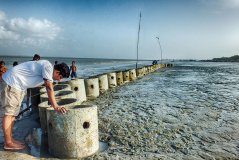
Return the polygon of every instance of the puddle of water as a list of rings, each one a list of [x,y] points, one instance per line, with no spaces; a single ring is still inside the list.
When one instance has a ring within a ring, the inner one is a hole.
[[[26,136],[25,140],[27,144],[30,148],[30,154],[36,157],[50,157],[50,154],[48,152],[48,148],[47,135],[42,134],[42,132],[40,128],[35,128]]]
[[[41,128],[35,128],[26,136],[25,141],[30,148],[30,154],[35,157],[42,158],[48,158],[52,157],[48,151],[48,140],[47,135],[42,134],[42,132]],[[99,152],[103,152],[108,149],[109,146],[108,143],[104,142],[99,142]]]
[[[109,146],[107,142],[101,142],[100,140],[99,145],[99,152],[103,152],[107,150],[109,147]]]

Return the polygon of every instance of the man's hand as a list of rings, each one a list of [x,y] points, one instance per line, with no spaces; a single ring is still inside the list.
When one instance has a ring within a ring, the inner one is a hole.
[[[66,107],[60,107],[58,106],[54,108],[57,112],[64,114],[68,111],[64,108]]]

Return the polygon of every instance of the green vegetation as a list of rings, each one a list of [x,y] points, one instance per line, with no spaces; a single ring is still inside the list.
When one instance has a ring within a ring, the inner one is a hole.
[[[233,55],[235,56],[228,57],[214,58],[211,60],[207,60],[205,61],[212,62],[239,62],[239,55]]]

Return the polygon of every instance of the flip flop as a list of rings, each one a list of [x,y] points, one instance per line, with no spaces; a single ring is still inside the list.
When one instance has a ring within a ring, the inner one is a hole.
[[[26,148],[26,147],[25,145],[22,149],[22,147],[16,148],[8,147],[4,146],[4,150],[7,151],[17,151],[22,150]]]

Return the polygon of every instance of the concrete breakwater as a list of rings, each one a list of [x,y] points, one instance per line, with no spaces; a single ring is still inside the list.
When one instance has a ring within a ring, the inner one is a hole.
[[[134,81],[144,76],[161,68],[172,66],[173,65],[153,65],[151,66],[145,66],[141,68],[136,69],[132,69],[125,71],[121,71],[106,73],[102,78],[102,75],[91,77],[84,79],[84,83],[82,83],[82,79],[78,79],[67,82],[64,82],[64,84],[58,84],[54,86],[54,89],[57,89],[56,95],[62,92],[67,93],[69,89],[73,92],[69,93],[74,97],[71,97],[73,101],[70,101],[66,93],[66,95],[59,96],[58,104],[63,106],[70,110],[74,108],[81,111],[84,107],[75,107],[83,102],[88,100],[87,99],[91,100],[95,99],[105,92],[110,88],[115,88],[113,87],[119,86],[131,81]],[[48,133],[48,139],[51,141],[48,141],[49,147],[49,152],[56,156],[60,158],[73,158],[71,157],[78,158],[88,156],[94,154],[98,149],[90,149],[82,151],[83,152],[78,151],[73,153],[73,152],[62,153],[53,143],[51,140],[55,135],[57,133],[63,134],[60,136],[58,135],[57,137],[62,137],[60,141],[63,145],[68,146],[69,136],[67,139],[67,134],[74,133],[70,130],[74,130],[76,133],[76,128],[67,127],[67,119],[62,118],[65,116],[57,116],[52,113],[52,109],[48,103],[48,101],[45,101],[39,104],[39,108],[42,130],[44,131],[41,133]],[[90,140],[93,141],[90,146],[96,148],[92,143],[97,145],[96,141],[99,142],[98,136],[93,136],[94,138]],[[78,145],[83,145],[83,140],[78,141],[82,144],[73,143],[75,144],[70,143],[72,149],[72,146],[75,150]],[[58,129],[65,130],[64,132],[58,132],[56,127],[53,131],[53,127],[58,125]],[[54,124],[56,125],[52,125],[52,121],[50,117],[55,117]],[[65,126],[59,127],[58,123],[63,120],[64,122],[60,123]],[[75,122],[79,121],[81,116],[77,116],[78,119],[73,121]],[[42,101],[45,97],[42,94]],[[94,129],[98,131],[98,127]],[[88,134],[93,133],[88,131]],[[94,122],[97,124],[99,122]],[[90,112],[87,112],[88,115]]]

